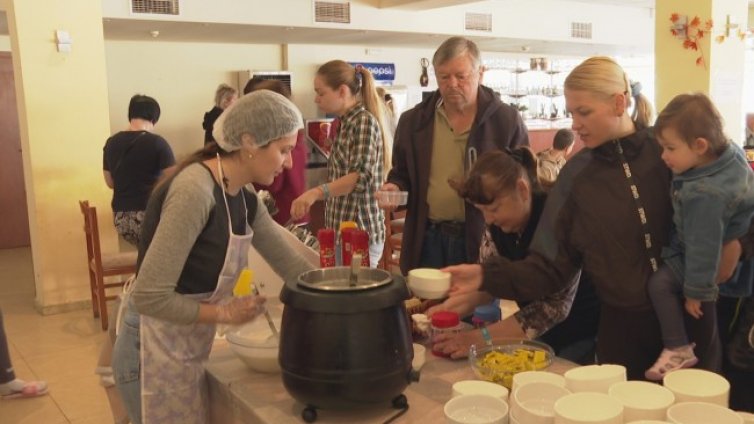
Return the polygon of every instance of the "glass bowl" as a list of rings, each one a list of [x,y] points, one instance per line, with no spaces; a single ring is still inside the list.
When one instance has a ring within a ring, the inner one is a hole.
[[[496,340],[490,345],[471,345],[469,353],[469,361],[473,371],[479,379],[500,384],[510,389],[513,377],[517,372],[542,370],[550,366],[555,356],[553,349],[546,344],[535,341],[515,339],[517,340]]]

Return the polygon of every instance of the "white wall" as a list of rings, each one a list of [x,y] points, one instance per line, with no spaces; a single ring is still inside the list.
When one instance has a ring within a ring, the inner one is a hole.
[[[351,24],[314,23],[312,0],[243,0],[182,0],[180,16],[132,15],[128,8],[128,2],[123,0],[103,0],[103,16],[114,18],[180,21],[187,22],[217,22],[245,24],[329,28],[452,35],[483,35],[493,37],[511,37],[555,41],[570,40],[570,22],[593,22],[593,39],[585,42],[621,45],[641,45],[651,48],[654,31],[654,17],[648,8],[629,7],[578,2],[543,0],[527,0],[489,1],[418,11],[395,9],[381,9],[376,6],[377,1],[351,1]],[[466,12],[493,14],[492,33],[471,32],[463,29]]]
[[[160,103],[162,115],[154,131],[167,139],[178,158],[203,146],[203,130],[201,126],[204,113],[213,107],[215,88],[221,83],[236,84],[236,72],[245,69],[281,69],[281,45],[186,43],[115,41],[106,41],[105,45],[111,125],[113,133],[128,126],[127,109],[131,96],[138,93],[154,97]]]

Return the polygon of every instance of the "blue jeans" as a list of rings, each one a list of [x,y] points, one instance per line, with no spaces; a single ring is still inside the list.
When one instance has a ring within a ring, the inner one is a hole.
[[[112,362],[113,374],[116,386],[120,395],[127,413],[132,424],[141,424],[141,397],[140,374],[140,323],[139,314],[133,311],[133,306],[129,304],[121,322],[119,332],[114,345]]]
[[[419,267],[435,268],[439,269],[451,265],[463,264],[467,262],[467,256],[465,235],[465,231],[461,224],[461,231],[457,233],[452,233],[446,230],[439,224],[429,222],[425,231],[419,263]]]

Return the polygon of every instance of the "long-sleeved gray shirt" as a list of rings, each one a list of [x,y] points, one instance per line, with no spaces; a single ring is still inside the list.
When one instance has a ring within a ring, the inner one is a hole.
[[[227,215],[221,187],[217,184],[208,168],[199,162],[188,166],[176,175],[173,179],[157,189],[150,199],[142,229],[142,242],[139,248],[139,269],[132,297],[135,308],[139,313],[179,324],[187,324],[195,322],[198,316],[199,302],[182,294],[210,292],[215,289],[218,276],[224,261],[229,236]],[[243,189],[237,196],[227,195],[234,233],[241,234],[245,233],[244,195],[250,212],[257,210],[248,220],[254,233],[252,243],[262,256],[285,281],[295,278],[313,267],[290,247],[280,233],[283,229],[274,222],[261,202],[257,202],[254,194]]]

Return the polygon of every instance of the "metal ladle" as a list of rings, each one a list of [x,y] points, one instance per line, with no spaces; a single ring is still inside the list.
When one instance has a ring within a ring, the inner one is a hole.
[[[269,311],[265,307],[264,315],[266,319],[270,329],[272,332],[274,337],[278,339],[279,341],[279,333],[270,315]],[[258,288],[258,284],[254,284],[254,294],[258,296],[260,292]]]
[[[354,253],[352,256],[351,263],[349,279],[349,287],[355,287],[358,282],[358,275],[360,271],[361,263],[362,259],[362,255],[358,253]]]

